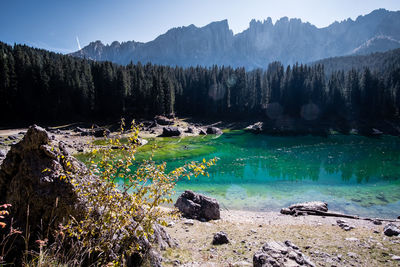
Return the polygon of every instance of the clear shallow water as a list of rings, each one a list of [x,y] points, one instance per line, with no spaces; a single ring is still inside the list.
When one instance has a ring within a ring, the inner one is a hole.
[[[166,161],[170,169],[189,161],[207,159],[214,157],[220,157],[218,164],[210,169],[210,177],[200,177],[195,179],[180,181],[177,186],[177,195],[187,188],[216,198],[225,208],[264,211],[278,211],[282,208],[296,202],[319,200],[328,202],[330,210],[363,216],[394,218],[400,215],[400,138],[386,136],[378,139],[355,136],[334,135],[327,138],[310,136],[296,137],[277,137],[262,135],[255,135],[241,131],[226,133],[218,137],[213,136],[178,138],[164,138],[151,141],[137,157],[147,157],[149,147],[156,142],[159,148],[154,159]]]

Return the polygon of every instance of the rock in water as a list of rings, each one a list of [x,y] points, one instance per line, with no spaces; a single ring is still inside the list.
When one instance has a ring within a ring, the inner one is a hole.
[[[220,245],[229,243],[229,240],[226,233],[222,231],[214,234],[212,244],[215,245]]]
[[[395,225],[396,224],[391,223],[387,224],[384,228],[384,234],[388,236],[396,236],[400,235],[400,229]]]
[[[301,253],[297,246],[289,241],[284,242],[286,243],[272,241],[264,244],[260,251],[256,252],[253,257],[253,267],[267,267],[271,266],[275,267],[286,266],[316,266],[306,256]]]
[[[220,135],[224,132],[220,131],[222,130],[216,127],[208,127],[206,131],[207,134],[213,134]]]
[[[219,204],[216,199],[212,198],[199,194],[192,192],[194,191],[186,190],[176,201],[175,205],[183,215],[184,217],[189,218],[201,220],[203,219],[207,221],[220,219],[220,213]]]
[[[163,129],[162,136],[166,137],[170,137],[179,136],[182,134],[181,128],[180,130],[178,127],[163,127]]]

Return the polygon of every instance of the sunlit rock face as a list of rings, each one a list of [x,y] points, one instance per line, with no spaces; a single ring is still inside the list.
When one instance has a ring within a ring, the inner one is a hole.
[[[340,22],[336,22],[324,28],[318,28],[311,24],[303,22],[299,19],[291,19],[284,17],[273,23],[271,18],[261,21],[251,20],[249,28],[235,35],[229,28],[227,20],[212,23],[200,28],[193,25],[171,29],[154,40],[146,43],[132,41],[120,43],[115,41],[110,45],[104,45],[99,40],[70,55],[101,61],[110,61],[121,64],[138,63],[136,62],[188,67],[199,65],[203,66],[222,65],[236,67],[246,67],[247,69],[266,68],[271,61],[280,61],[284,64],[303,63],[309,63],[323,58],[355,54],[365,54],[373,52],[381,52],[400,47],[400,11],[395,12],[380,9],[364,16],[360,16],[354,21],[350,19]]]

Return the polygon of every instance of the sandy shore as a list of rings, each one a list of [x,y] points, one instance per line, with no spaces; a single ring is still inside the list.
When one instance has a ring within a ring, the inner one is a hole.
[[[293,217],[275,212],[259,212],[232,210],[228,211],[224,210],[221,214],[221,219],[216,221],[204,222],[193,220],[193,225],[184,224],[188,219],[182,218],[174,220],[167,229],[168,233],[179,242],[179,248],[173,249],[168,249],[162,253],[164,257],[166,266],[252,266],[252,258],[254,254],[266,241],[284,241],[289,240],[295,244],[318,266],[399,266],[399,262],[391,257],[400,256],[400,237],[388,237],[383,234],[383,229],[386,224],[376,225],[369,221],[348,219],[342,219],[355,228],[347,232],[338,226],[336,221],[341,218],[310,216]],[[229,244],[217,246],[211,244],[214,232],[224,231],[230,240]]]

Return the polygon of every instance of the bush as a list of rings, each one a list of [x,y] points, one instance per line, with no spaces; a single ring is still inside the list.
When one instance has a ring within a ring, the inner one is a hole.
[[[189,162],[185,165],[168,172],[166,163],[157,164],[150,158],[141,162],[135,162],[135,155],[138,144],[139,127],[133,123],[128,135],[128,144],[121,144],[120,138],[108,138],[109,146],[93,150],[89,165],[90,172],[92,179],[82,181],[71,176],[61,177],[65,179],[70,179],[75,186],[78,193],[87,202],[87,211],[82,219],[71,217],[66,225],[60,231],[67,234],[74,242],[72,248],[79,257],[98,264],[110,264],[119,265],[124,264],[129,256],[136,253],[145,253],[151,246],[149,237],[153,234],[153,227],[155,223],[165,225],[164,218],[171,213],[161,206],[166,203],[172,203],[172,197],[176,183],[184,177],[189,179],[193,176],[208,175],[206,169],[216,163],[216,157],[206,162],[204,158],[202,162]],[[122,148],[122,153],[116,153],[110,148],[115,146]],[[121,126],[121,134],[125,132],[123,120]]]

